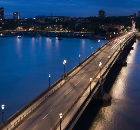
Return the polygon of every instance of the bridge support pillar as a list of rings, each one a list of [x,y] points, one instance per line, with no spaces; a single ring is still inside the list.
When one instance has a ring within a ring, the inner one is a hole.
[[[99,86],[99,91],[98,95],[97,100],[100,100],[104,102],[109,101],[110,102],[112,98],[109,94],[105,93],[104,88],[103,90],[103,86],[104,80],[102,76],[99,80],[100,88]]]

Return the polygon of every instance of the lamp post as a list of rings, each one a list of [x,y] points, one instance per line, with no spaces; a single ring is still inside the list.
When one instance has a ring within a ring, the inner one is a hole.
[[[49,73],[49,89],[50,87],[50,79],[51,75]]]
[[[100,39],[99,38],[98,43],[100,43]],[[100,49],[100,44],[99,47]]]
[[[2,111],[2,123],[4,123],[4,109],[5,105],[1,105]]]
[[[59,114],[60,118],[60,130],[61,130],[61,125],[62,113]]]
[[[80,59],[81,55],[79,53],[79,66],[80,64]]]
[[[90,78],[90,94],[91,92],[91,84],[92,78]]]
[[[91,53],[92,55],[92,51],[93,47],[91,47]]]
[[[101,77],[101,70],[102,62],[99,63],[100,71],[100,79]]]
[[[63,61],[64,69],[64,75],[65,73],[65,64],[68,62],[65,60]]]

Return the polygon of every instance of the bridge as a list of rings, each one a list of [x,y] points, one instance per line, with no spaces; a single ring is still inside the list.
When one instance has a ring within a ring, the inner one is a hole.
[[[42,93],[35,99],[28,104],[23,108],[17,112],[11,117],[7,121],[0,125],[0,129],[5,130],[43,130],[49,130],[72,129],[76,122],[79,118],[86,107],[95,95],[99,92],[98,98],[104,98],[103,85],[105,78],[113,65],[117,62],[119,64],[124,65],[127,63],[122,60],[122,53],[125,48],[129,48],[132,43],[134,43],[135,33],[130,32],[115,38],[108,42],[87,58],[77,66],[71,70],[71,71],[64,75],[48,89]]]

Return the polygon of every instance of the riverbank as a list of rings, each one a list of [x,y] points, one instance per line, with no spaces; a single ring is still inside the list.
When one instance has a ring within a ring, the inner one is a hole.
[[[82,38],[97,39],[101,39],[105,40],[107,39],[111,39],[120,35],[122,34],[101,34],[97,35],[93,33],[95,32],[66,32],[54,31],[50,32],[40,31],[1,31],[0,33],[0,37],[6,37],[19,36],[23,36],[36,37],[40,37],[38,36],[45,37],[63,37],[78,38]]]

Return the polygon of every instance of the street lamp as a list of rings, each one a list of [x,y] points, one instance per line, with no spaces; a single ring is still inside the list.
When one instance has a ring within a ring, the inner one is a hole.
[[[61,130],[61,125],[62,113],[59,114],[60,118],[60,130]]]
[[[4,109],[5,105],[1,105],[2,111],[2,123],[4,123]]]
[[[99,38],[98,43],[100,43],[100,39]],[[98,44],[99,46],[100,49],[100,44]]]
[[[91,92],[91,84],[92,78],[90,78],[90,94]]]
[[[80,64],[80,59],[81,55],[79,53],[79,66]]]
[[[92,51],[93,47],[91,47],[91,53],[92,55]]]
[[[99,63],[100,71],[100,79],[101,77],[101,70],[102,62]]]
[[[64,69],[64,75],[65,73],[65,64],[68,62],[65,60],[63,61]]]
[[[50,79],[51,75],[49,73],[49,89],[50,87]]]

